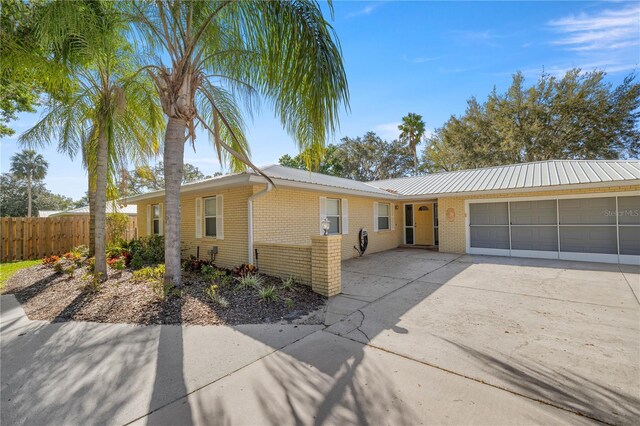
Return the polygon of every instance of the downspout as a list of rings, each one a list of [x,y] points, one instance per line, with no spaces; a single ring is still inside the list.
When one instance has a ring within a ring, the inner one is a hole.
[[[266,188],[248,197],[248,263],[253,265],[254,261],[254,254],[253,245],[254,241],[253,218],[253,201],[258,198],[266,194],[273,189],[273,185],[269,182],[266,187]]]

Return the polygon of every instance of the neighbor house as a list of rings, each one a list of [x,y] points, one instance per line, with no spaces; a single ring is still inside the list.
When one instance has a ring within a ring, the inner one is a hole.
[[[364,255],[403,246],[423,246],[446,252],[635,264],[640,264],[640,161],[606,160],[576,161],[546,161],[433,174],[365,183],[276,165],[264,167],[261,171],[272,179],[274,186],[253,170],[216,177],[182,186],[181,217],[181,235],[183,255],[213,260],[220,266],[229,267],[243,263],[255,263],[264,272],[279,275],[294,275],[301,282],[311,283],[316,266],[324,271],[318,276],[337,273],[331,264],[343,260],[358,256],[360,230],[367,229],[369,245]],[[163,234],[163,190],[132,197],[127,201],[138,206],[139,235]],[[326,218],[329,223],[327,242],[323,243],[322,221]]]

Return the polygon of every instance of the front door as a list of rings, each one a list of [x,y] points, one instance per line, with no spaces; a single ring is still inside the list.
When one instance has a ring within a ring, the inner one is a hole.
[[[415,244],[420,245],[434,245],[433,237],[434,233],[433,220],[433,203],[427,204],[414,204],[415,226]]]

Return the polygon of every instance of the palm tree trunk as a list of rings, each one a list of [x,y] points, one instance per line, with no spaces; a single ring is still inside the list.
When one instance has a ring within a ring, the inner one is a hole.
[[[96,173],[95,204],[95,272],[101,281],[107,280],[106,249],[106,194],[107,188],[108,158],[108,141],[102,130],[98,138]]]
[[[175,118],[169,118],[165,135],[164,152],[165,203],[164,210],[165,265],[165,284],[181,287],[181,256],[180,243],[181,239],[180,230],[180,192],[183,170],[183,161],[186,126],[186,121]]]
[[[89,257],[95,256],[95,213],[96,209],[95,202],[95,191],[92,180],[91,175],[88,178],[88,190],[89,212],[89,216],[90,220],[89,225]],[[91,173],[91,171],[88,172]]]
[[[414,159],[414,176],[417,176],[418,174],[418,166],[417,153],[417,149],[415,145],[413,149]]]
[[[31,179],[30,176],[27,180],[28,200],[28,211],[27,216],[30,217],[32,216],[32,186]]]

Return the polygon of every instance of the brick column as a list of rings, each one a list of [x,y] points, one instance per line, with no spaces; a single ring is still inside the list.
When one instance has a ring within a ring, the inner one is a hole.
[[[341,293],[341,235],[330,235],[328,236],[312,236],[312,252],[311,256],[312,260],[312,287],[313,291],[325,296],[333,296]]]

